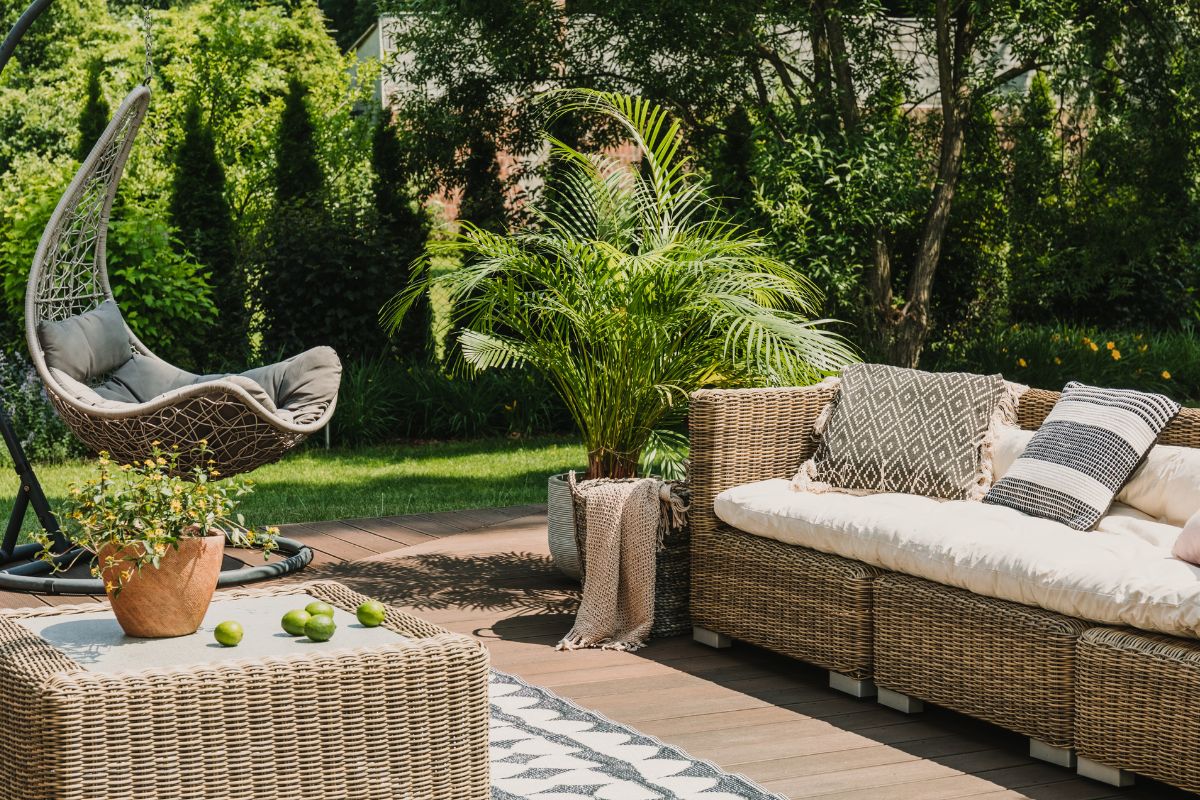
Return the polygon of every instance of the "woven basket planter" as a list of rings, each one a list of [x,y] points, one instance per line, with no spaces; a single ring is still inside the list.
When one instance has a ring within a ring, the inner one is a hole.
[[[663,539],[663,547],[657,553],[656,564],[654,624],[650,635],[651,639],[664,638],[690,632],[691,622],[689,610],[690,590],[690,524],[686,523],[679,528],[669,528]],[[586,504],[576,497],[573,506],[574,524],[577,546],[576,552],[582,581],[586,581]],[[691,496],[685,484],[673,484],[673,492],[687,499]]]
[[[576,527],[576,518],[574,498],[566,474],[560,474],[549,477],[548,484],[547,520],[549,550],[555,567],[565,576],[577,581],[581,580],[582,576]]]

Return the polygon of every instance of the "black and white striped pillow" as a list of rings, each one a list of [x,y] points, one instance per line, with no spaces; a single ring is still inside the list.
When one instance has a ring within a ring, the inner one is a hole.
[[[1162,395],[1134,391],[1098,388],[1071,381],[1023,452],[1002,478],[994,483],[983,502],[1007,506],[1030,515],[1058,521],[1078,530],[1089,530],[1101,519],[1166,424],[1180,411],[1180,404]]]

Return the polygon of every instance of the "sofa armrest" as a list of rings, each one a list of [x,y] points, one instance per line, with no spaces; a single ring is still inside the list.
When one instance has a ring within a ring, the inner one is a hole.
[[[824,384],[802,387],[720,390],[701,390],[692,395],[689,413],[690,455],[690,482],[692,493],[691,525],[694,539],[715,532],[718,522],[713,511],[713,501],[721,491],[740,484],[773,478],[791,478],[802,462],[810,456],[815,446],[812,430],[816,418],[834,396],[834,388]]]

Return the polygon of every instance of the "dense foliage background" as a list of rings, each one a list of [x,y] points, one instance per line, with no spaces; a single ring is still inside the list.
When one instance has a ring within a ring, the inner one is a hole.
[[[451,222],[431,210],[447,205],[487,231],[532,225],[527,204],[554,183],[541,138],[546,119],[539,97],[546,89],[581,86],[638,93],[664,105],[685,123],[687,151],[736,220],[763,233],[777,255],[801,268],[825,293],[824,310],[869,358],[942,369],[997,370],[1014,379],[1058,389],[1067,379],[1154,389],[1200,404],[1200,13],[1187,1],[1031,0],[984,4],[933,0],[761,4],[736,0],[486,0],[385,0],[402,58],[382,65],[360,64],[345,50],[381,13],[374,0],[190,0],[154,3],[155,72],[151,113],[131,161],[110,229],[109,260],[115,290],[134,331],[164,357],[196,371],[235,369],[316,344],[333,344],[348,367],[333,439],[346,442],[563,430],[570,423],[542,384],[528,375],[469,375],[457,367],[437,296],[390,339],[378,323],[379,308],[409,280],[408,264]],[[37,429],[31,440],[45,458],[70,454],[70,443],[38,406],[23,366],[22,302],[29,263],[57,198],[118,102],[142,77],[142,10],[123,0],[57,0],[25,39],[0,83],[0,336],[6,401]],[[617,147],[617,131],[602,119],[576,116],[555,119],[552,135],[582,149]],[[400,86],[392,109],[378,108],[372,82],[382,67]],[[24,0],[0,0],[0,23],[15,21]],[[929,96],[939,57],[948,65],[940,96]]]

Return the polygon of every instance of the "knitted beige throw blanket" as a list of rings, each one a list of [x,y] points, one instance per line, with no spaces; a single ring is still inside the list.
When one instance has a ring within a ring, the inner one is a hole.
[[[688,508],[666,482],[649,478],[626,480],[593,480],[575,484],[573,473],[571,477],[577,503],[582,503],[586,534],[585,573],[582,598],[573,628],[556,647],[559,651],[595,647],[618,650],[635,650],[645,645],[654,621],[657,552],[661,549],[666,527],[680,525]]]

